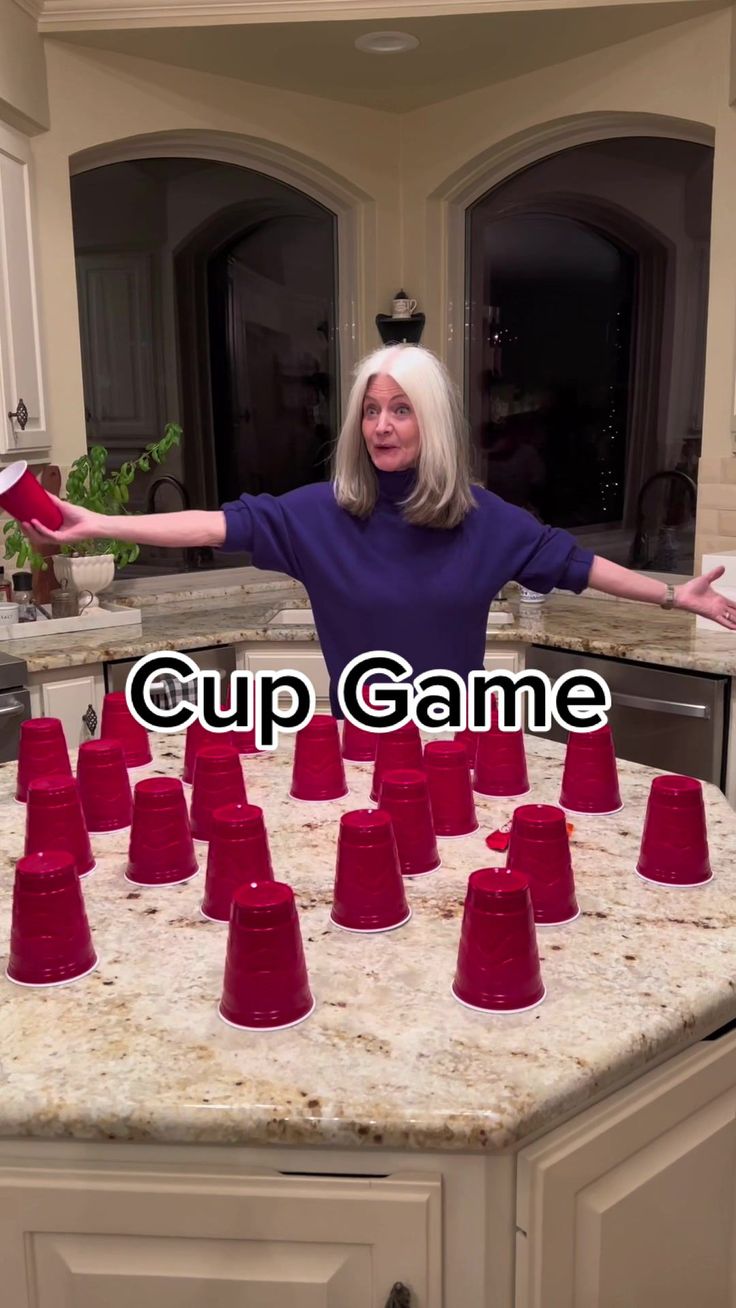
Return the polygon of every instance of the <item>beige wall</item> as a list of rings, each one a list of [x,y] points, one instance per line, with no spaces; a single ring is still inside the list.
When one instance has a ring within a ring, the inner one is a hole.
[[[396,119],[387,114],[193,72],[124,56],[83,52],[55,40],[47,43],[51,130],[33,142],[38,206],[38,237],[46,350],[47,408],[53,439],[52,458],[64,467],[84,449],[85,438],[69,180],[69,159],[79,152],[132,136],[169,132],[229,133],[274,142],[315,161],[355,193],[363,255],[356,292],[356,336],[360,351],[373,343],[375,313],[387,307],[400,279]],[[343,316],[342,333],[352,330],[348,312]]]
[[[726,529],[736,522],[736,481],[728,483],[721,460],[730,460],[736,333],[736,113],[730,106],[731,12],[725,10],[399,117],[112,54],[82,51],[51,40],[47,46],[51,130],[35,139],[42,293],[47,356],[48,404],[56,461],[65,464],[84,447],[84,430],[68,176],[70,155],[127,136],[183,130],[236,133],[275,142],[319,162],[360,195],[360,224],[375,231],[375,243],[367,240],[356,293],[357,342],[361,350],[374,342],[373,318],[402,281],[428,314],[425,343],[448,355],[453,283],[448,281],[447,248],[451,182],[487,172],[490,184],[499,177],[499,159],[506,153],[509,171],[518,165],[510,139],[543,156],[545,126],[563,119],[588,123],[618,113],[688,120],[715,130],[713,227],[700,520],[701,547],[736,546]],[[452,323],[456,336],[463,326],[461,310]],[[717,481],[719,505],[709,504]]]
[[[35,132],[48,126],[49,112],[43,43],[37,34],[34,19],[10,0],[0,0],[0,118],[21,131]]]

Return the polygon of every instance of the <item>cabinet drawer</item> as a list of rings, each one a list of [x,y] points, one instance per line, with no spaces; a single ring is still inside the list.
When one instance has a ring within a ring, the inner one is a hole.
[[[275,1173],[198,1173],[80,1168],[76,1170],[0,1169],[0,1258],[8,1304],[20,1308],[176,1308],[280,1308],[384,1308],[394,1283],[401,1280],[412,1291],[412,1308],[442,1308],[441,1177],[432,1174],[400,1173],[381,1178],[285,1176]]]

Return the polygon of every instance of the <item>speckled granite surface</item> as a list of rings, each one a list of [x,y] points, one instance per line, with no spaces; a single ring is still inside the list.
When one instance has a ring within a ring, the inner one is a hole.
[[[270,626],[274,614],[284,607],[306,607],[309,602],[302,587],[293,582],[291,587],[260,587],[223,594],[177,592],[179,598],[145,605],[142,627],[64,636],[55,641],[32,638],[0,644],[0,648],[26,660],[30,672],[132,658],[161,649],[188,649],[264,641],[317,642],[314,625]],[[736,675],[736,633],[696,631],[694,616],[660,610],[657,606],[555,593],[543,606],[522,606],[512,599],[513,624],[488,629],[488,642],[536,644],[697,671]]]
[[[643,883],[633,872],[651,770],[624,763],[620,768],[624,810],[613,818],[576,818],[573,851],[582,916],[571,926],[539,931],[547,999],[525,1016],[494,1016],[467,1011],[450,996],[466,877],[472,869],[493,862],[482,837],[511,815],[511,803],[479,798],[480,833],[441,845],[442,869],[408,884],[414,918],[398,931],[375,936],[348,935],[329,925],[337,816],[368,799],[370,765],[347,765],[351,796],[334,804],[304,805],[288,800],[291,743],[276,753],[245,761],[249,798],[265,807],[276,874],[293,885],[299,905],[305,949],[317,1006],[312,1018],[288,1032],[251,1034],[230,1029],[217,1018],[227,929],[199,918],[203,876],[176,887],[139,890],[123,880],[126,837],[119,834],[93,839],[99,867],[83,884],[100,960],[99,970],[69,987],[50,991],[23,990],[0,980],[0,1134],[6,1136],[175,1142],[268,1143],[497,1151],[583,1108],[592,1097],[736,1017],[736,817],[718,790],[706,788],[715,880],[700,890],[673,891]],[[14,860],[22,851],[24,810],[12,802],[13,765],[0,767],[0,808],[4,825],[0,887],[0,966],[4,970]],[[531,738],[528,753],[534,800],[557,799],[563,747]],[[173,737],[156,746],[155,772],[177,772],[182,743]]]

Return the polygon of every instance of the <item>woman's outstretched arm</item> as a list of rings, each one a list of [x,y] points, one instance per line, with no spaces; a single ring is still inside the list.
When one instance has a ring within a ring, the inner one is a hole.
[[[63,524],[58,530],[52,531],[42,526],[37,520],[21,524],[25,533],[34,544],[70,544],[90,539],[117,539],[143,545],[171,547],[206,546],[222,546],[226,532],[224,512],[194,510],[144,515],[108,515],[96,513],[51,496],[63,515]]]
[[[608,594],[632,600],[661,604],[666,597],[666,583],[616,564],[599,556],[595,556],[590,571],[588,585]],[[674,607],[710,618],[730,630],[736,630],[736,604],[714,589],[712,583],[722,576],[726,569],[719,567],[674,587]]]

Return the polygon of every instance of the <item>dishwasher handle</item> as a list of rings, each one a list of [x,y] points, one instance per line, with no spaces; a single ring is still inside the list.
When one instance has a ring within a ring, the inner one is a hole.
[[[0,708],[0,715],[4,715],[17,714],[25,711],[25,707],[20,701],[15,701],[9,706]]]
[[[711,710],[709,705],[664,700],[653,698],[624,694],[611,691],[612,704],[642,710],[709,720],[711,716]]]

